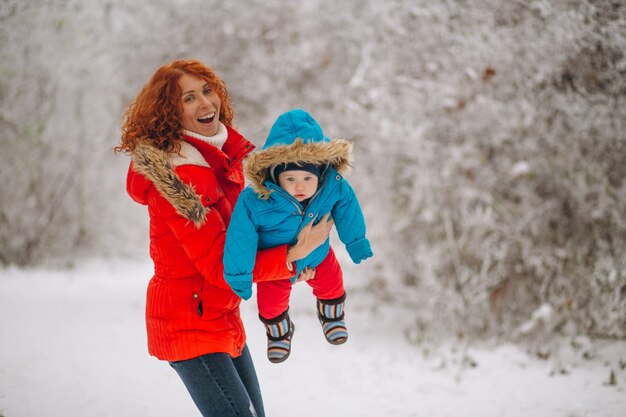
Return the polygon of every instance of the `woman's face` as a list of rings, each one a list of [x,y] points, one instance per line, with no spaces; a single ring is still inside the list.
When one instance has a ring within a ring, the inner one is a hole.
[[[182,92],[182,107],[181,124],[184,129],[206,136],[213,136],[218,132],[221,102],[216,92],[204,80],[188,74],[183,74],[178,82]]]

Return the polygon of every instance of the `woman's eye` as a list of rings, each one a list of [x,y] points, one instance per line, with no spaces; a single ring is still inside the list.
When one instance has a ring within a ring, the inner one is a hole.
[[[192,96],[187,96],[184,98],[184,102],[186,103],[190,103],[189,102],[193,101],[194,97]]]
[[[208,88],[204,90],[204,94],[206,95],[210,95],[211,94],[213,90],[212,89],[208,89]]]

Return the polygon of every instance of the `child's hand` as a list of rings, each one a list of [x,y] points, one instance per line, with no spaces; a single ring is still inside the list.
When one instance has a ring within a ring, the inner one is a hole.
[[[314,268],[306,267],[300,274],[298,278],[297,277],[296,282],[307,281],[314,278],[315,277],[316,269]]]

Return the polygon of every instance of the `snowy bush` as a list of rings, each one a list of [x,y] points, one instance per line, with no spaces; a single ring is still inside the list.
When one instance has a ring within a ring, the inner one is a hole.
[[[470,25],[472,16],[460,14],[461,26],[485,28],[453,40],[450,49],[472,52],[463,56],[466,67],[459,61],[457,77],[446,84],[451,90],[442,107],[429,110],[416,152],[407,156],[408,146],[397,153],[396,181],[401,187],[395,197],[398,243],[407,250],[398,249],[398,262],[406,283],[413,284],[420,300],[431,306],[432,317],[457,317],[455,329],[459,334],[495,330],[507,335],[544,303],[555,308],[557,317],[551,330],[565,332],[580,330],[597,336],[626,337],[626,191],[624,162],[626,158],[626,56],[626,9],[617,3],[603,2],[512,2],[494,8],[495,12],[476,11],[480,25]],[[454,76],[454,56],[448,56],[446,74]]]

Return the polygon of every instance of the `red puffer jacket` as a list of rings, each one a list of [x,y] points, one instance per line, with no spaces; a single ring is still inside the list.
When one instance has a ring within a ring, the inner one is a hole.
[[[167,154],[150,145],[139,145],[133,153],[127,179],[127,191],[134,200],[147,206],[150,218],[150,254],[154,264],[154,275],[150,282],[147,294],[146,317],[149,353],[162,360],[177,361],[215,352],[225,352],[234,357],[239,356],[245,342],[245,334],[239,311],[240,298],[232,292],[223,277],[223,253],[226,229],[236,200],[244,185],[242,159],[255,147],[234,130],[227,127],[228,137],[221,150],[201,140],[185,136],[180,154]],[[286,245],[259,252],[255,269],[255,281],[290,278],[293,274],[286,266]]]

